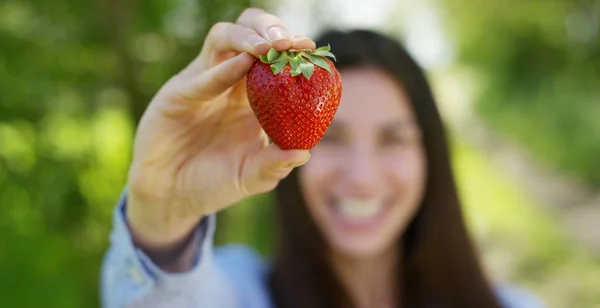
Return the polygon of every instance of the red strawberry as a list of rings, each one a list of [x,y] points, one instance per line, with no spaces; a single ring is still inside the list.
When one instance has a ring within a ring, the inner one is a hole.
[[[312,51],[297,51],[291,50],[279,52],[272,49],[253,64],[247,76],[247,95],[251,106],[259,122],[270,139],[282,149],[311,149],[320,141],[330,124],[339,105],[342,89],[340,76],[333,63],[326,56],[336,59],[333,54],[329,52],[329,45]]]

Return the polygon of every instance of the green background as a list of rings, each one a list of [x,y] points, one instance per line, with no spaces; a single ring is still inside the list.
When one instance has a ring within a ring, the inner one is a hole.
[[[3,0],[0,5],[0,307],[94,307],[98,305],[98,276],[101,259],[107,246],[113,208],[125,183],[136,122],[158,87],[198,54],[207,30],[218,20],[233,21],[246,6],[272,7],[276,1],[227,0],[145,1]],[[570,180],[596,194],[600,187],[600,76],[600,1],[516,1],[486,2],[471,0],[428,1],[445,13],[444,30],[457,51],[454,63],[443,71],[430,71],[434,85],[453,79],[453,72],[466,71],[476,81],[472,107],[475,116],[485,127],[530,155],[535,163],[556,176]],[[579,243],[563,223],[564,217],[534,196],[458,129],[452,131],[454,160],[468,220],[493,278],[519,284],[543,298],[550,307],[600,307],[600,259],[587,244]],[[266,254],[271,250],[271,196],[267,194],[244,201],[219,215],[218,243],[236,241],[250,243]],[[400,34],[402,29],[386,29]]]

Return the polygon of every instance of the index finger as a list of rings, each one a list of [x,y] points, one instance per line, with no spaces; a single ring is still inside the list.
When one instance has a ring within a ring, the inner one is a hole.
[[[214,58],[220,58],[216,56],[219,54],[241,53],[246,52],[257,56],[262,54],[266,54],[271,47],[271,44],[257,33],[257,32],[250,28],[235,24],[226,22],[219,22],[212,27],[207,35],[201,52],[197,59],[192,62],[189,67],[195,67],[198,71],[209,68],[218,63],[211,63]]]
[[[290,34],[284,22],[279,18],[260,9],[251,8],[245,10],[238,19],[236,23],[238,24],[252,29],[270,42],[273,47],[278,50],[297,49],[315,49],[315,43],[310,39],[300,36]]]

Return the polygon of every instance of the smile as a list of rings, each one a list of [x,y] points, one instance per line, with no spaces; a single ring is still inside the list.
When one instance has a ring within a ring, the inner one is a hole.
[[[341,198],[332,202],[330,207],[332,211],[334,219],[346,229],[349,229],[353,231],[365,231],[376,227],[382,223],[390,207],[381,198],[365,199]]]

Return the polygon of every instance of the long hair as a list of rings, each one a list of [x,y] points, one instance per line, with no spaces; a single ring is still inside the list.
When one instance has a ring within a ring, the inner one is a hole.
[[[336,67],[341,71],[347,68],[374,67],[387,72],[406,90],[422,132],[428,170],[425,192],[418,211],[396,245],[403,245],[400,250],[403,254],[399,259],[397,301],[401,307],[432,307],[489,308],[500,307],[492,289],[483,272],[463,219],[450,159],[450,154],[443,124],[424,73],[399,42],[371,30],[356,30],[349,32],[331,31],[324,34],[317,42],[317,46],[330,45],[337,58]],[[326,256],[328,244],[309,214],[298,181],[298,171],[294,170],[288,177],[281,181],[275,191],[276,211],[278,225],[277,234],[278,239],[269,281],[271,291],[276,305],[282,308],[315,308],[354,307],[347,291],[337,277]]]

